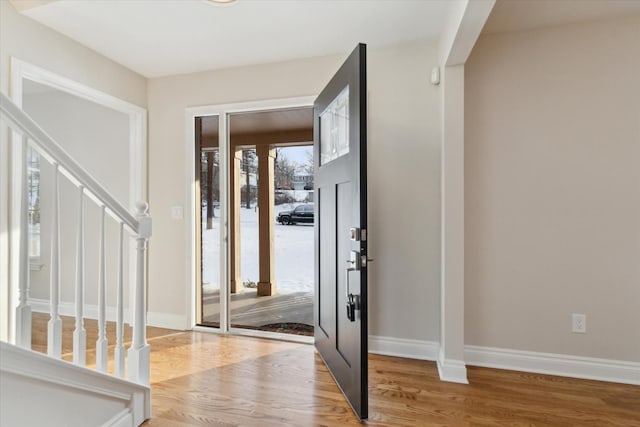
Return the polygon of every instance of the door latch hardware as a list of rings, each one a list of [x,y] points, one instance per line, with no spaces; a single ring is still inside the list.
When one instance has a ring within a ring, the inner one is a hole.
[[[346,304],[347,314],[348,319],[352,322],[354,322],[356,316],[355,312],[357,307],[356,300],[357,297],[352,294],[349,294],[348,297]]]
[[[345,283],[344,281],[345,290],[347,317],[351,322],[355,322],[356,316],[355,311],[360,309],[359,304],[359,296],[354,294],[350,292],[350,272],[355,271],[359,271],[361,267],[359,260],[359,255],[357,251],[350,251],[350,259],[346,261],[348,266],[345,270]]]

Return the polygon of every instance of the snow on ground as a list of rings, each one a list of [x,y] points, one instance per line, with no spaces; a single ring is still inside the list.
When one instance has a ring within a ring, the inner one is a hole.
[[[312,224],[290,225],[282,225],[275,222],[275,274],[278,293],[299,292],[313,292],[314,254],[314,228]],[[257,283],[259,279],[259,264],[258,215],[256,209],[240,208],[241,259],[241,275],[244,282],[252,281]],[[202,254],[203,260],[203,281],[205,292],[214,290],[219,288],[220,255],[219,230],[220,211],[216,208],[213,229],[207,230],[203,222]],[[300,203],[276,205],[273,221],[279,212],[295,208]]]

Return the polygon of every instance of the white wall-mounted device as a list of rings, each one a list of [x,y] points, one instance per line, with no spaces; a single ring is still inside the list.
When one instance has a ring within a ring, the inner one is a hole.
[[[435,66],[432,70],[431,72],[430,79],[431,84],[435,85],[439,85],[440,83],[440,70],[438,66]]]

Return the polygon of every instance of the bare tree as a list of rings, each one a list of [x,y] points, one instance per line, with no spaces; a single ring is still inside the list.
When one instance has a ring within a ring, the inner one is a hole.
[[[251,203],[252,193],[251,184],[250,178],[251,174],[256,174],[257,170],[257,155],[255,149],[244,149],[242,152],[242,161],[241,166],[242,170],[245,174],[245,198],[246,208],[249,209],[251,208]]]
[[[289,190],[293,188],[292,183],[296,168],[296,165],[289,160],[281,148],[276,148],[276,155],[274,163],[274,183],[275,188],[280,190],[282,189]]]
[[[310,150],[306,152],[306,159],[303,165],[302,164],[303,169],[307,174],[312,175],[314,174],[314,159],[313,150]]]
[[[206,205],[207,229],[213,229],[213,219],[215,215],[214,211],[215,207],[215,202],[219,197],[219,191],[218,187],[219,179],[219,154],[217,150],[215,151],[201,151],[201,173],[200,184],[202,200],[202,204],[203,210]]]
[[[303,173],[311,177],[311,180],[306,182],[304,189],[307,190],[313,190],[314,162],[313,150],[306,151],[306,158],[305,162],[301,165],[301,169]]]

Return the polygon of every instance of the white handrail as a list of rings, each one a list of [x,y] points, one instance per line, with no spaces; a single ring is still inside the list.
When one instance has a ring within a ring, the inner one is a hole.
[[[62,168],[66,170],[85,187],[85,189],[97,197],[115,216],[129,227],[137,234],[139,230],[138,220],[101,185],[54,140],[4,94],[0,93],[0,109],[8,123],[18,129],[31,139],[37,142],[37,149],[54,160]]]

